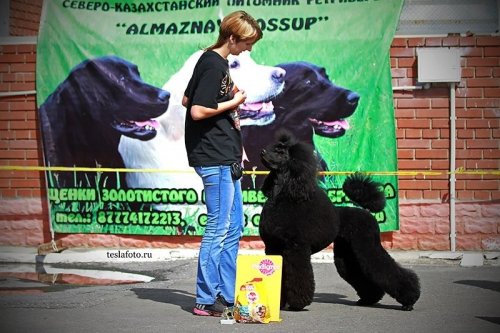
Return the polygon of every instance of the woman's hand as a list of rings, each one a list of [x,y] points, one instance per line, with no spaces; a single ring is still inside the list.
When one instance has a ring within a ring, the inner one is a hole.
[[[247,97],[247,96],[246,92],[242,90],[238,90],[235,94],[233,98],[234,101],[237,102],[237,106],[238,106],[243,103],[244,103]]]
[[[198,105],[193,105],[191,108],[191,115],[194,121],[198,120],[205,119],[226,111],[235,109],[246,100],[247,96],[245,91],[240,90],[234,93],[233,99],[224,102],[218,103],[217,109],[208,108]]]

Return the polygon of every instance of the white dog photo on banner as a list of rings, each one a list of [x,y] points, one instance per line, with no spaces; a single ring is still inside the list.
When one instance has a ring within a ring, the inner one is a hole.
[[[197,193],[201,196],[202,183],[200,178],[188,164],[184,140],[184,126],[186,109],[181,103],[184,92],[196,64],[203,51],[200,50],[191,55],[185,62],[181,69],[172,76],[162,88],[170,93],[170,101],[167,111],[157,119],[159,126],[156,137],[148,141],[137,140],[122,136],[119,146],[119,150],[127,169],[158,169],[165,170],[165,172],[128,172],[126,178],[128,188],[159,189],[196,189]],[[231,77],[240,90],[245,90],[248,96],[245,103],[240,106],[240,120],[242,126],[264,126],[274,121],[274,113],[272,99],[283,90],[284,85],[285,69],[257,64],[251,57],[249,52],[245,51],[238,56],[229,56],[228,59]],[[156,209],[166,209],[161,205],[157,205]]]

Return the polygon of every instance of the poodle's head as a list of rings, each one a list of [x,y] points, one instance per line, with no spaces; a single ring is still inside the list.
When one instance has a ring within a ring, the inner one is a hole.
[[[306,199],[309,197],[308,193],[313,190],[317,185],[318,161],[312,146],[304,142],[298,141],[291,132],[284,130],[277,131],[276,140],[266,148],[261,151],[261,159],[264,165],[271,171],[265,182],[262,190],[268,197],[273,194],[268,191],[272,190],[275,194],[279,192],[295,198]]]

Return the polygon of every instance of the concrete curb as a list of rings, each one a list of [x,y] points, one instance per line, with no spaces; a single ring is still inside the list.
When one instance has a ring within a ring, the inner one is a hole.
[[[116,263],[139,262],[168,261],[197,258],[199,249],[169,249],[147,248],[77,248],[67,249],[59,253],[52,253],[42,256],[37,254],[37,248],[8,246],[0,246],[0,263],[42,263],[51,264],[60,263],[64,264],[75,263]],[[460,260],[460,266],[467,267],[481,266],[486,263],[500,266],[500,252],[475,252],[471,251],[463,252],[431,251],[389,251],[390,255],[398,262],[405,263],[413,263],[438,261],[455,262]],[[313,255],[310,260],[315,263],[333,263],[333,250],[325,250]],[[241,249],[239,253],[249,255],[264,255],[264,250]]]

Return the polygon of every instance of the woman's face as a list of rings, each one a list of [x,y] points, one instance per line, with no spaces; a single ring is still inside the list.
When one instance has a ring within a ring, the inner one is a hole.
[[[230,54],[235,55],[239,55],[241,52],[246,51],[251,51],[252,47],[255,42],[254,38],[251,40],[244,40],[231,43],[229,48],[230,50]]]

